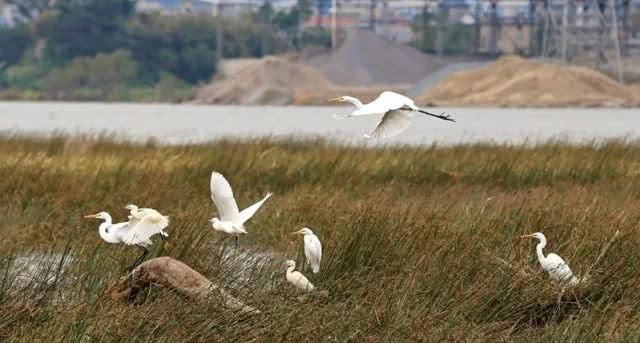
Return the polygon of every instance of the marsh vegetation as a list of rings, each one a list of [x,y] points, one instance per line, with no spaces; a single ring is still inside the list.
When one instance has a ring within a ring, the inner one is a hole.
[[[223,140],[201,145],[162,146],[64,138],[42,139],[7,137],[0,139],[0,226],[2,233],[0,281],[0,339],[4,341],[233,341],[352,341],[511,341],[544,342],[633,341],[638,338],[639,280],[640,145],[634,142],[613,142],[576,147],[554,142],[532,146],[465,145],[450,147],[394,147],[371,149],[336,145],[316,140]],[[224,308],[215,298],[206,303],[195,302],[160,287],[152,287],[132,305],[112,300],[105,292],[137,255],[136,249],[107,244],[99,239],[96,223],[81,217],[106,209],[117,219],[126,220],[128,202],[155,208],[171,216],[169,244],[154,243],[151,256],[173,256],[224,287],[236,297],[262,312],[250,315]],[[208,187],[211,170],[223,172],[237,191],[236,199],[241,207],[270,191],[275,193],[251,222],[236,251],[232,240],[212,230],[207,220],[215,214]],[[314,285],[329,296],[303,298],[285,279],[285,260],[291,258],[303,266],[302,240],[290,233],[305,226],[312,228],[322,241],[324,253],[320,274],[304,271]],[[543,231],[549,241],[546,251],[560,254],[578,275],[590,274],[590,283],[563,291],[539,269],[532,240],[519,239],[520,234]],[[23,255],[55,256],[41,261],[30,282],[16,282],[15,261]],[[616,231],[621,233],[595,264]],[[61,255],[69,257],[70,263],[60,262]]]

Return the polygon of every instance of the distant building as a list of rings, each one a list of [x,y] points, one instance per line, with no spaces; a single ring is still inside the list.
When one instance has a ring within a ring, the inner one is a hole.
[[[297,0],[138,0],[137,5],[137,11],[142,12],[157,12],[168,15],[175,14],[202,14],[217,15],[218,11],[221,11],[221,15],[228,16],[233,16],[256,11],[267,2],[270,2],[275,10],[280,10],[290,8],[296,5]]]
[[[213,6],[211,2],[200,0],[137,0],[136,9],[139,12],[156,12],[164,14],[213,14]]]

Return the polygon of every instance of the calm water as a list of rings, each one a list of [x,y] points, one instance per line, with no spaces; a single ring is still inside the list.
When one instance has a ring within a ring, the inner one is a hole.
[[[332,114],[350,111],[350,107],[274,107],[177,105],[157,104],[108,104],[100,103],[0,102],[0,131],[26,133],[46,136],[54,133],[77,134],[111,134],[121,138],[144,141],[153,138],[161,142],[170,144],[208,141],[223,137],[255,137],[270,136],[325,137],[348,143],[375,144],[361,137],[376,125],[377,117],[354,118],[343,120],[333,119]],[[626,137],[632,139],[640,138],[640,109],[498,109],[449,108],[436,110],[451,113],[457,120],[456,124],[426,117],[414,118],[412,126],[400,136],[385,140],[383,144],[449,144],[482,142],[505,143],[533,143],[554,138],[564,139],[573,143],[579,143],[610,138]]]

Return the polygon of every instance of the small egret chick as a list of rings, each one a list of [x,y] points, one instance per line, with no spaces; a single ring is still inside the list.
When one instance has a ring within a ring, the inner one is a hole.
[[[130,204],[124,207],[130,211],[130,215],[128,216],[130,225],[134,225],[138,222],[145,216],[151,214],[165,217],[167,221],[168,226],[168,216],[164,216],[154,209],[150,208],[140,208],[134,204]],[[164,242],[164,238],[169,236],[163,229],[160,233],[161,234],[161,238]]]
[[[520,238],[525,238],[529,237],[536,238],[539,242],[536,247],[537,255],[539,261],[543,269],[548,272],[551,278],[562,284],[573,286],[579,283],[579,281],[574,275],[567,263],[559,256],[553,253],[548,254],[545,258],[543,252],[543,248],[545,248],[547,242],[545,235],[537,231],[536,233],[522,236]]]
[[[329,101],[340,102],[348,102],[356,106],[356,110],[344,117],[360,116],[367,115],[383,115],[372,133],[364,136],[367,138],[385,138],[394,136],[402,132],[408,128],[412,118],[416,113],[420,113],[444,120],[455,122],[455,120],[448,115],[438,115],[423,110],[416,106],[413,100],[403,95],[389,91],[384,91],[373,101],[367,104],[364,104],[356,98],[348,96],[344,96],[332,99]]]
[[[289,260],[286,262],[287,268],[286,275],[286,279],[297,288],[304,291],[314,291],[315,287],[312,284],[301,272],[295,271],[296,264],[294,260]]]
[[[106,212],[99,212],[99,213],[85,216],[85,218],[93,218],[104,220],[99,226],[99,234],[104,241],[114,244],[122,243],[126,245],[134,245],[140,248],[143,252],[141,256],[127,269],[131,271],[142,262],[149,252],[147,247],[153,244],[150,238],[154,235],[159,233],[169,224],[164,216],[152,214],[145,216],[134,225],[127,222],[113,224],[111,216]]]
[[[244,223],[249,220],[272,194],[268,192],[263,199],[256,203],[240,211],[234,197],[232,189],[229,183],[222,174],[214,171],[211,176],[210,185],[211,197],[219,213],[219,218],[215,217],[210,220],[214,230],[224,232],[235,236],[236,249],[238,245],[238,236],[241,234],[246,234]]]
[[[313,273],[318,273],[320,269],[320,265],[322,256],[322,249],[321,242],[311,229],[306,227],[291,234],[299,234],[304,236],[304,250],[307,262],[312,267]]]

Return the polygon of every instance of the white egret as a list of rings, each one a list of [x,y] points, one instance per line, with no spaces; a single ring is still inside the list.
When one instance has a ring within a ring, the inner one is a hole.
[[[219,218],[215,217],[210,220],[214,230],[224,232],[235,236],[236,248],[238,244],[238,236],[241,234],[246,234],[244,223],[249,220],[272,194],[268,192],[263,199],[256,203],[240,211],[234,197],[232,189],[230,185],[223,175],[214,171],[212,173],[210,183],[211,197],[219,213]]]
[[[99,234],[104,241],[114,244],[122,243],[126,245],[134,245],[143,250],[143,254],[128,268],[131,271],[142,262],[149,252],[147,247],[153,244],[150,238],[154,235],[160,233],[168,224],[167,218],[161,215],[151,214],[145,216],[133,225],[129,222],[113,223],[112,218],[108,213],[103,211],[96,214],[84,216],[87,218],[93,218],[105,220],[99,227]]]
[[[575,277],[567,263],[559,256],[553,253],[548,254],[545,258],[543,252],[543,248],[547,245],[546,237],[540,231],[532,234],[521,236],[521,238],[525,238],[530,237],[538,239],[539,242],[536,247],[537,255],[539,261],[542,267],[555,281],[571,286],[578,284],[579,280]]]
[[[356,98],[349,96],[344,96],[332,99],[329,101],[346,102],[350,102],[358,108],[344,117],[371,115],[383,115],[372,133],[364,136],[368,138],[385,138],[394,136],[407,129],[413,116],[417,112],[445,120],[455,122],[455,120],[448,115],[438,115],[423,110],[416,106],[413,100],[403,95],[389,91],[384,91],[373,101],[367,104],[364,104]]]
[[[151,208],[140,208],[134,204],[130,204],[124,207],[130,211],[130,215],[128,216],[130,225],[134,225],[139,221],[145,216],[151,214],[155,215],[164,216],[156,210]],[[164,238],[169,236],[163,229],[160,233],[164,242]],[[167,219],[168,221],[168,216]]]
[[[286,279],[297,288],[304,291],[314,291],[315,287],[313,285],[301,272],[295,271],[296,264],[294,260],[289,260],[286,262],[287,268],[286,275]]]
[[[322,256],[322,249],[321,242],[311,229],[306,227],[291,234],[300,234],[304,236],[304,250],[307,262],[312,267],[313,273],[318,273],[320,269],[320,265]]]

